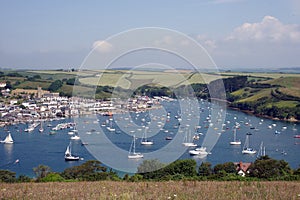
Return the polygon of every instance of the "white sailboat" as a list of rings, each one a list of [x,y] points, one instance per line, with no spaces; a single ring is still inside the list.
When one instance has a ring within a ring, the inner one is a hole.
[[[71,150],[71,143],[67,146],[67,150],[66,148],[64,159],[65,157],[65,161],[76,161],[80,159],[79,156],[76,156],[72,155]]]
[[[246,138],[244,146],[242,152],[244,154],[254,154],[256,153],[256,149],[255,151],[252,147],[249,146],[249,136],[252,135],[251,133],[247,133],[246,136]]]
[[[143,158],[143,154],[141,153],[139,153],[135,152],[135,136],[133,136],[133,140],[131,144],[128,156],[129,159],[136,159]]]
[[[184,138],[184,142],[182,144],[187,147],[195,147],[198,145],[196,144],[195,143],[190,141],[191,136],[190,135],[190,131],[189,129],[188,134],[187,132]]]
[[[141,139],[141,144],[144,145],[153,145],[154,142],[152,140],[148,140],[147,137],[147,131],[146,131],[148,127],[145,127],[145,129],[142,140]]]
[[[233,141],[230,142],[230,145],[241,145],[241,141],[236,139],[236,127],[235,125],[233,132],[234,137]]]
[[[113,132],[115,131],[115,128],[113,128],[112,121],[110,121],[110,126],[108,127],[107,128],[108,131]]]
[[[13,144],[14,142],[10,133],[8,133],[8,134],[4,140],[2,141],[1,142],[1,143],[8,144]]]

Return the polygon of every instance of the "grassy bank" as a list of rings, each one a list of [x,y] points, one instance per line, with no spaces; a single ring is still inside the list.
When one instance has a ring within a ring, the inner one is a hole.
[[[102,181],[100,182],[67,182],[60,183],[56,182],[48,183],[24,183],[8,184],[0,183],[1,192],[0,193],[0,199],[194,199],[277,199],[300,199],[300,182],[227,182],[203,181],[199,182],[195,181],[180,181],[176,182],[172,181],[162,182],[126,182]]]

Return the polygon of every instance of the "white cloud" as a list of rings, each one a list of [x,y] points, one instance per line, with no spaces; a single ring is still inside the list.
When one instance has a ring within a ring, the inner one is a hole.
[[[113,50],[113,46],[108,42],[107,41],[99,40],[100,41],[95,41],[93,44],[93,48],[96,48],[96,50],[102,53],[108,53],[112,51]]]
[[[214,38],[207,35],[199,35],[194,38],[205,48],[206,48],[211,56],[219,66],[241,67],[242,66],[255,67],[259,66],[266,67],[277,67],[300,66],[299,56],[300,46],[300,25],[296,24],[287,24],[272,16],[264,16],[261,21],[253,23],[245,23],[233,29],[231,33],[218,38]]]
[[[255,23],[245,23],[239,27],[238,27],[226,38],[227,40],[250,41],[255,41],[262,42],[260,41],[277,42],[287,41],[292,42],[300,42],[300,27],[299,25],[291,24],[284,24],[276,18],[271,16],[265,16],[262,20],[261,22]]]
[[[165,36],[161,39],[154,42],[155,45],[160,46],[166,46],[174,44],[174,42],[172,36],[167,36],[169,35]]]
[[[198,35],[197,34],[196,39],[204,48],[210,52],[216,48],[217,48],[217,41],[208,37],[207,35]]]

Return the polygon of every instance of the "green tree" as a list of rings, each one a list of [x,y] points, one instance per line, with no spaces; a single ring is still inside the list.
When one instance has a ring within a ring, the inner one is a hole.
[[[164,167],[165,165],[162,163],[157,159],[153,159],[151,160],[144,160],[138,167],[138,173],[142,174],[145,173],[158,170]]]
[[[59,173],[49,172],[51,173],[49,173],[44,177],[40,179],[40,182],[61,182],[65,180]]]
[[[12,85],[10,81],[6,81],[6,84],[5,89],[12,89]]]
[[[280,161],[271,158],[267,156],[263,156],[259,158],[250,166],[250,176],[260,178],[266,179],[279,178],[284,176],[288,176],[292,174],[292,171],[288,164],[288,163],[283,160],[278,160]]]
[[[209,176],[211,175],[213,171],[212,172],[212,167],[211,163],[207,162],[202,162],[200,166],[199,165],[198,174],[200,176]]]
[[[213,170],[215,174],[222,173],[224,173],[221,171],[224,171],[226,173],[234,173],[236,172],[236,168],[233,162],[228,162],[221,164],[217,164],[214,168]]]
[[[38,181],[43,178],[45,177],[52,171],[50,167],[45,165],[40,165],[37,167],[33,168],[33,170],[36,175],[36,177]]]
[[[92,160],[88,161],[79,166],[75,166],[65,169],[61,174],[62,177],[66,179],[72,179],[87,180],[91,181],[100,180],[104,180],[108,178],[110,174],[106,172],[107,168],[101,165],[101,162],[96,160]]]
[[[170,164],[158,170],[150,172],[148,172],[144,174],[143,175],[145,179],[165,180],[176,179],[179,177],[183,178],[184,177],[195,177],[197,174],[196,165],[197,167],[196,161],[192,159],[186,159],[184,160],[177,160]]]
[[[63,83],[61,80],[57,80],[53,82],[52,82],[48,88],[49,91],[54,92],[58,90],[58,89],[62,87]]]
[[[30,182],[33,180],[31,178],[25,175],[21,175],[17,178],[17,182]]]
[[[0,170],[0,182],[2,182],[11,183],[16,182],[16,174],[17,173],[6,170]]]
[[[75,83],[76,78],[75,80],[75,78],[71,78],[67,80],[66,83],[68,85],[74,85]]]

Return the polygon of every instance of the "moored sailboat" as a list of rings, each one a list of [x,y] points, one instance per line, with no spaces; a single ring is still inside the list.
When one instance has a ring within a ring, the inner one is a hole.
[[[154,142],[152,140],[148,140],[147,138],[147,134],[146,131],[148,127],[145,127],[145,129],[142,140],[141,139],[141,144],[144,145],[153,145]]]
[[[71,150],[71,143],[67,146],[67,150],[66,148],[64,159],[65,157],[65,161],[76,161],[80,159],[80,158],[81,157],[72,155]]]
[[[186,132],[186,134],[184,138],[184,142],[182,144],[187,147],[195,147],[198,145],[196,144],[195,143],[190,141],[190,138],[192,138],[190,134],[190,129],[187,134]]]
[[[1,143],[8,144],[13,144],[14,142],[10,133],[8,133],[8,134],[4,140],[2,141],[1,142]]]
[[[143,154],[141,153],[135,152],[135,136],[133,136],[133,141],[132,141],[128,156],[129,159],[136,159],[143,158]]]
[[[235,126],[233,131],[233,135],[234,135],[233,141],[230,142],[230,145],[241,145],[241,141],[236,139],[236,131],[237,127]]]
[[[252,147],[251,148],[249,144],[250,144],[249,140],[249,136],[253,134],[249,133],[247,133],[246,136],[246,138],[244,146],[242,152],[244,154],[254,154],[256,153],[256,149],[255,151]]]

